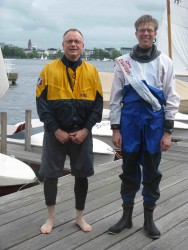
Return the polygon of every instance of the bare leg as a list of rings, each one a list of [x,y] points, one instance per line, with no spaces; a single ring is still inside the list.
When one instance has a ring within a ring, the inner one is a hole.
[[[83,214],[83,210],[76,210],[76,216],[75,223],[79,226],[82,231],[86,232],[90,232],[92,229],[91,225],[88,224],[85,220]]]
[[[41,233],[44,234],[50,234],[53,228],[55,220],[55,205],[51,206],[47,206],[48,212],[48,217],[45,223],[45,224],[42,225],[40,231],[41,229]]]

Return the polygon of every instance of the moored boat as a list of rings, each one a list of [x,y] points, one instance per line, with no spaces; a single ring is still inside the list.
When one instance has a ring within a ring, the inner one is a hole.
[[[11,156],[6,155],[0,153],[0,196],[17,191],[24,188],[28,185],[33,185],[39,182],[34,172],[30,167],[30,166],[19,160]]]
[[[43,133],[43,127],[38,127],[40,128],[33,128],[32,131],[31,142],[32,152],[41,153],[42,151]],[[93,138],[93,153],[96,154],[114,154],[113,149],[112,147],[98,138]],[[20,132],[10,135],[7,136],[7,143],[9,144],[20,145],[24,145],[25,143],[25,130],[20,131]]]
[[[42,149],[43,137],[44,132],[43,123],[38,119],[32,119],[31,122],[32,127],[31,136],[31,142],[32,152],[34,152],[41,153]],[[10,145],[10,143],[17,145],[24,145],[25,143],[25,121],[15,124],[15,131],[11,134],[7,135],[7,141]],[[100,138],[93,138],[93,153],[96,154],[105,154],[110,155],[114,154],[114,152],[113,148]],[[105,109],[103,111],[103,119],[104,119],[106,120],[104,121],[109,123],[108,119],[109,115],[109,110]],[[92,132],[94,136],[95,135],[97,134],[93,133],[93,132],[97,126],[99,126],[97,123],[93,128]]]
[[[175,120],[178,121],[188,124],[188,115],[186,114],[185,114],[178,112],[175,117]]]

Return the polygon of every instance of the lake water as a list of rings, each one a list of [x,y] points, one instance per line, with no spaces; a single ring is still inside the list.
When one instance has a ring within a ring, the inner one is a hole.
[[[0,112],[7,112],[7,120],[8,118],[7,124],[15,124],[25,120],[25,110],[32,110],[32,118],[38,118],[36,110],[36,105],[35,92],[36,84],[39,74],[43,67],[48,61],[44,60],[20,59],[16,59],[18,60],[14,60],[15,70],[18,74],[18,78],[15,86],[11,84],[9,89],[5,95],[0,99]],[[88,62],[96,66],[98,71],[109,72],[113,72],[114,62],[110,61],[109,62],[97,61],[92,61]]]

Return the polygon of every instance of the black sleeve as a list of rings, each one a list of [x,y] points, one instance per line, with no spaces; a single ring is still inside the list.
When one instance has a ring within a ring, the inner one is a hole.
[[[174,122],[174,120],[165,120],[164,123],[164,132],[166,132],[170,134],[173,132]]]
[[[36,97],[36,103],[38,115],[40,119],[44,124],[45,129],[54,133],[59,127],[59,125],[56,121],[54,117],[53,113],[48,103],[47,98],[47,89],[46,87],[39,97]]]
[[[91,112],[85,124],[84,123],[84,127],[90,131],[91,131],[93,126],[98,122],[100,122],[102,118],[103,104],[103,97],[98,93],[100,92],[97,92],[95,101],[92,108]]]

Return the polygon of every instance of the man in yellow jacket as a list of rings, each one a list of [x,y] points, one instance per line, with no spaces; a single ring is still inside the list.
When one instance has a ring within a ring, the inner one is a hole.
[[[83,215],[88,187],[88,177],[94,175],[93,162],[93,144],[91,131],[96,122],[100,122],[102,117],[103,102],[102,89],[98,73],[94,66],[86,62],[81,60],[80,56],[84,47],[84,42],[82,33],[76,29],[69,29],[64,33],[62,45],[64,50],[64,54],[63,58],[55,60],[45,65],[41,72],[37,83],[36,94],[37,111],[40,119],[44,124],[45,131],[44,136],[42,158],[41,167],[39,172],[44,178],[44,194],[48,212],[48,217],[45,223],[41,228],[41,231],[44,235],[50,233],[55,223],[55,208],[57,192],[57,186],[58,178],[63,176],[64,163],[67,154],[70,158],[71,173],[75,178],[75,187],[74,185],[75,196],[76,218],[75,223],[85,232],[91,231],[91,226],[85,220]]]

